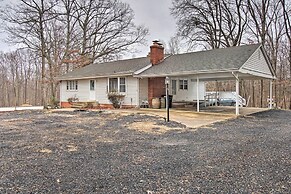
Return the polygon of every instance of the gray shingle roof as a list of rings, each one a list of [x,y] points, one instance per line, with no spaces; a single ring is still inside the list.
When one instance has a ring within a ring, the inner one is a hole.
[[[117,75],[124,74],[129,75],[127,74],[132,74],[136,71],[145,67],[150,64],[150,59],[147,57],[142,57],[144,58],[139,58],[109,62],[103,63],[98,63],[89,65],[82,68],[77,69],[62,76],[58,77],[59,80],[74,79],[91,78],[96,77],[100,77],[104,76],[105,77],[111,75]]]
[[[198,73],[216,71],[214,72],[225,71],[232,71],[239,70],[240,68],[261,45],[259,44],[255,44],[251,45],[248,45],[203,51],[167,56],[163,62],[148,69],[136,76],[145,77],[155,77],[169,75],[181,75],[189,73],[193,74]],[[96,64],[92,64],[68,73],[58,78],[59,80],[92,78],[97,77],[104,77],[112,75],[130,75],[139,70],[149,65],[150,65],[150,60],[147,56],[142,58],[139,58],[124,60],[102,63]]]
[[[261,45],[259,44],[254,44],[252,45],[246,45],[235,47],[231,47],[227,48],[210,50],[206,51],[195,52],[183,54],[173,55],[167,58],[161,63],[150,68],[138,75],[142,77],[147,77],[163,75],[180,75],[190,73],[194,73],[216,71],[238,70],[250,57]]]

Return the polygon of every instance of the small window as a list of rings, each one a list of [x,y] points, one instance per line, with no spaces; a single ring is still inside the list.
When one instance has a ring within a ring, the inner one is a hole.
[[[68,91],[77,91],[78,89],[78,81],[74,80],[69,80],[71,81],[67,81],[67,88],[66,86],[67,90]]]
[[[118,78],[109,78],[109,92],[118,92]]]
[[[90,90],[93,91],[95,90],[95,80],[90,80]]]
[[[184,80],[184,90],[188,90],[188,80]]]
[[[119,81],[119,92],[126,92],[125,78],[120,78]]]
[[[182,90],[183,90],[183,80],[179,80],[179,89]]]
[[[188,90],[188,80],[186,79],[182,80],[179,80],[179,89],[182,90]]]

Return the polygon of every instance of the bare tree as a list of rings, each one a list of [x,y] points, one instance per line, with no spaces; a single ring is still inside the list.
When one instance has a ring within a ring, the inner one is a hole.
[[[171,37],[168,43],[168,47],[167,52],[170,54],[179,54],[181,51],[181,41],[179,37],[177,36],[173,36],[175,37]]]
[[[291,2],[287,0],[280,0],[283,9],[284,24],[286,36],[287,38],[286,37],[289,46],[288,47],[289,52],[288,53],[288,58],[290,70],[290,79],[291,77],[291,15]],[[286,4],[289,3],[288,5]]]
[[[273,86],[275,91],[274,93],[280,106],[287,107],[289,98],[289,106],[291,106],[291,92],[289,93],[290,84],[288,80],[291,79],[291,66],[291,45],[290,41],[291,29],[290,23],[291,7],[291,0],[229,0],[225,1],[217,0],[202,0],[198,1],[190,0],[173,0],[172,14],[176,17],[179,31],[178,34],[188,41],[189,46],[200,44],[207,49],[234,46],[239,45],[246,42],[251,43],[257,42],[263,44],[267,51],[268,57],[270,57],[273,68],[278,75],[278,79]],[[269,87],[265,87],[266,83],[262,80],[258,81],[247,81],[243,80],[242,85],[242,91],[246,97],[251,96],[252,105],[264,107],[267,103],[266,99],[269,93]],[[225,87],[221,85],[221,88]]]
[[[37,0],[28,1],[24,0],[20,0],[20,3],[13,5],[7,7],[5,12],[4,19],[7,25],[6,30],[9,34],[9,41],[13,43],[20,44],[33,50],[40,53],[41,63],[41,74],[42,82],[41,86],[42,96],[42,104],[46,104],[45,80],[46,75],[45,71],[46,67],[46,52],[47,44],[45,34],[45,24],[49,21],[56,17],[56,15],[52,14],[52,10],[57,3],[53,1]]]
[[[80,55],[90,63],[97,61],[101,61],[114,59],[118,55],[122,54],[124,51],[128,51],[129,46],[137,44],[144,43],[145,37],[148,33],[147,29],[141,26],[135,26],[133,22],[134,15],[132,10],[128,4],[115,0],[98,1],[94,0],[84,0],[82,1],[75,1],[76,17],[77,18],[80,42]]]
[[[284,29],[282,13],[282,7],[279,1],[263,0],[259,1],[253,0],[248,0],[248,9],[250,13],[250,20],[248,23],[248,30],[251,32],[250,35],[257,42],[259,42],[266,48],[270,55],[269,54],[274,70],[276,71],[279,50],[282,39],[284,33]],[[263,107],[264,101],[264,82],[262,79],[260,82],[260,106]],[[275,83],[275,95],[277,96],[276,92],[277,92]]]
[[[191,46],[202,43],[202,45],[212,48],[216,48],[234,46],[239,45],[245,30],[247,21],[247,14],[243,0],[228,0],[224,1],[220,0],[203,0],[199,1],[191,0],[173,0],[173,8],[171,9],[172,13],[177,19],[177,23],[179,30],[178,35],[188,40],[189,45]]]
[[[280,2],[282,6],[283,15],[284,19],[284,24],[286,36],[286,48],[287,52],[286,54],[287,58],[287,62],[289,67],[288,69],[289,73],[287,80],[289,80],[287,83],[287,88],[289,89],[285,90],[288,92],[289,98],[289,109],[291,109],[291,88],[290,90],[291,84],[291,15],[291,1],[289,0],[280,0]]]
[[[76,67],[87,65],[91,63],[108,60],[112,60],[130,50],[131,46],[143,43],[148,32],[146,28],[142,26],[136,26],[133,22],[134,15],[132,10],[129,5],[116,0],[51,0],[47,1],[43,0],[33,0],[29,1],[23,0],[7,7],[2,12],[2,19],[6,25],[5,29],[9,35],[9,42],[26,47],[38,54],[40,61],[40,65],[36,64],[35,69],[41,73],[41,84],[36,76],[35,86],[41,88],[41,94],[42,104],[47,104],[49,97],[55,100],[58,84],[54,77],[69,71]]]

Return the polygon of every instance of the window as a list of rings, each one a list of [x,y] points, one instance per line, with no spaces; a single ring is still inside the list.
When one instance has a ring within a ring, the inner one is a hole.
[[[95,80],[90,80],[90,90],[93,91],[95,90]]]
[[[125,78],[109,78],[109,92],[126,92],[126,83]]]
[[[177,87],[177,80],[172,80],[172,95],[176,95]]]
[[[182,80],[179,80],[179,89],[182,90],[188,90],[188,80],[186,79]]]
[[[109,78],[109,92],[118,92],[118,78]]]
[[[77,91],[78,89],[78,81],[74,80],[69,80],[71,81],[67,81],[67,91]]]
[[[119,92],[126,92],[125,78],[119,78]]]

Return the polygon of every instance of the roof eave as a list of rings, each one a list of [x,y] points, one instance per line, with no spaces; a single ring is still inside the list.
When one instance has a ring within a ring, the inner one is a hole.
[[[232,68],[230,69],[213,70],[208,70],[192,71],[178,72],[162,74],[155,74],[135,75],[135,77],[139,77],[143,78],[150,77],[162,77],[173,76],[177,76],[194,75],[205,74],[222,73],[230,73],[239,70],[236,68]]]
[[[263,73],[263,72],[256,71],[245,68],[243,68],[239,70],[240,73],[247,74],[255,77],[259,77],[265,79],[273,79],[273,80],[277,79],[275,76]]]
[[[133,74],[133,75],[137,75],[140,74],[148,69],[152,67],[152,64],[150,64],[140,69],[136,70]]]
[[[94,76],[80,77],[65,77],[55,78],[59,81],[66,80],[80,80],[95,79],[100,78],[115,77],[130,76],[134,74],[132,73],[117,73],[115,74],[99,75]]]

